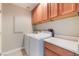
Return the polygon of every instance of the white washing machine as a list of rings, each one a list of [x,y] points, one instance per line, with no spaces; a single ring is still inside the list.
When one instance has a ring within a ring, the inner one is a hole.
[[[47,32],[40,32],[42,33],[35,34],[33,33],[29,34],[25,34],[24,45],[26,51],[29,56],[43,56],[44,54],[44,49],[43,51],[44,47],[43,45],[44,45],[43,41],[45,41],[43,40],[52,36],[50,32],[49,33]]]

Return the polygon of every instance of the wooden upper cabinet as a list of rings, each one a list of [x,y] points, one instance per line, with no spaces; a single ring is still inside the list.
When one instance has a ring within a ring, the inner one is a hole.
[[[1,2],[0,4],[0,12],[1,10]]]
[[[57,15],[58,17],[58,4],[56,3],[50,3],[49,5],[48,3],[49,13],[49,19],[52,18],[56,17]]]
[[[32,12],[32,20],[33,24],[37,24],[42,21],[42,5],[40,3]]]
[[[42,21],[47,20],[48,17],[47,12],[48,12],[47,9],[47,4],[45,3],[46,4],[41,4],[42,6]]]
[[[47,4],[46,4],[42,3],[44,4],[40,4],[35,8],[33,9],[32,14],[32,20],[33,24],[37,24],[43,21],[46,21],[48,17],[47,12],[48,12],[47,9]]]
[[[38,24],[41,20],[42,22],[42,5],[40,3],[37,8],[37,22]]]
[[[37,9],[35,8],[32,12],[32,23],[35,24],[36,24],[37,20]]]
[[[46,22],[51,19],[56,19],[70,16],[73,12],[79,12],[79,4],[73,3],[42,3],[38,4],[32,11],[32,14],[33,24],[43,23],[44,20]]]
[[[32,13],[32,22],[34,25],[35,21],[35,10],[33,10]]]
[[[76,7],[77,12],[79,12],[79,2],[78,4],[77,2]]]
[[[59,7],[60,9],[60,14],[63,15],[71,13],[75,11],[75,4],[73,3],[61,3]]]
[[[32,12],[32,20],[33,24],[36,24],[40,22],[42,18],[42,11],[40,3]]]

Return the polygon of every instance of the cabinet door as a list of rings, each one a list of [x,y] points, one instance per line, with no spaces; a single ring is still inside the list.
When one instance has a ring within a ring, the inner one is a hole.
[[[44,56],[59,56],[57,54],[46,48],[44,48]]]
[[[32,12],[32,23],[35,24],[37,19],[36,9],[35,8]]]
[[[37,23],[41,22],[42,20],[42,5],[40,3],[37,8]]]
[[[79,12],[79,3],[76,4],[77,7],[76,8],[77,12]]]
[[[0,12],[1,10],[1,2],[0,4]]]
[[[35,15],[33,10],[32,13],[32,23],[34,24],[35,21],[34,17]]]
[[[57,16],[58,14],[58,4],[56,3],[51,3],[50,5],[49,14],[50,14],[49,18],[53,18]]]
[[[71,13],[75,11],[75,4],[73,3],[64,3],[60,4],[60,14],[63,15]]]
[[[47,20],[47,4],[42,4],[42,21],[45,20]]]

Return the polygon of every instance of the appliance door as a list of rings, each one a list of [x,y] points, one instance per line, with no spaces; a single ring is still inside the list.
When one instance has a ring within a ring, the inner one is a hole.
[[[27,55],[30,55],[30,37],[25,35],[24,44],[25,52],[26,50]]]
[[[43,40],[36,39],[34,38],[30,38],[30,56],[43,56],[44,51],[42,50],[44,49],[43,46]]]

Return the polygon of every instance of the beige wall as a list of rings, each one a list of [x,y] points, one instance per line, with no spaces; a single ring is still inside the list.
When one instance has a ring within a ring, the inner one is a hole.
[[[1,17],[1,13],[0,13],[0,54],[1,52],[1,35],[2,37],[1,33],[3,32],[1,32],[2,26],[1,28],[2,24],[1,23],[2,23],[1,19],[2,21]],[[0,4],[0,10],[1,12],[1,2]]]
[[[0,32],[0,52],[0,54],[2,50],[1,49],[2,48],[1,45],[2,42],[1,41],[2,36]]]
[[[2,8],[3,12],[2,17],[2,52],[5,52],[15,49],[22,47],[23,41],[23,33],[18,33],[20,32],[16,33],[14,31],[14,27],[13,23],[14,19],[14,16],[21,16],[19,17],[24,16],[26,16],[26,19],[25,17],[26,21],[24,22],[27,22],[22,25],[26,25],[24,29],[26,30],[22,31],[27,33],[28,32],[32,32],[31,18],[31,12],[27,11],[24,9],[14,5],[10,4],[2,4]],[[28,28],[28,26],[29,26],[29,27]]]
[[[34,29],[41,29],[39,30],[46,29],[53,28],[55,32],[55,34],[64,35],[77,36],[79,36],[79,16],[74,17],[68,18],[67,18],[59,20],[53,21],[52,21],[45,23],[34,26]]]

